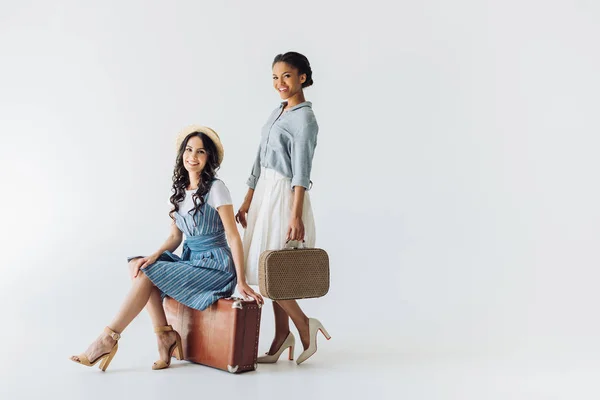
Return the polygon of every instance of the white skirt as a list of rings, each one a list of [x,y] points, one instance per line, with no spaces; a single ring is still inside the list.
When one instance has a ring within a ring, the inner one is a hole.
[[[243,243],[245,270],[247,283],[251,285],[258,285],[258,266],[260,254],[266,250],[276,250],[284,248],[286,243],[286,237],[292,209],[294,194],[291,188],[291,179],[282,175],[274,170],[263,167],[253,195],[247,218],[247,227],[244,233]],[[309,194],[305,192],[302,214],[302,219],[305,230],[305,246],[312,248],[315,244],[315,224]]]

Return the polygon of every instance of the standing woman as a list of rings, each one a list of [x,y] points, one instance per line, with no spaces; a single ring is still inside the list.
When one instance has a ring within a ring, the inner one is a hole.
[[[317,142],[318,125],[312,109],[312,103],[305,100],[303,89],[313,84],[311,68],[307,57],[295,52],[276,55],[272,65],[273,85],[283,101],[271,114],[262,130],[262,136],[257,156],[247,183],[249,188],[244,201],[235,218],[245,229],[243,242],[247,282],[251,285],[258,285],[258,270],[259,256],[263,251],[281,249],[290,241],[304,241],[306,247],[315,247],[315,225],[308,190],[311,184],[310,178],[313,156]],[[275,322],[275,336],[269,351],[266,355],[258,358],[258,363],[275,363],[284,350],[290,348],[289,359],[293,359],[295,339],[289,328],[289,316],[298,330],[304,351],[297,359],[298,365],[316,353],[316,334],[319,329],[330,339],[323,325],[316,319],[307,317],[295,300],[279,300],[273,303]]]

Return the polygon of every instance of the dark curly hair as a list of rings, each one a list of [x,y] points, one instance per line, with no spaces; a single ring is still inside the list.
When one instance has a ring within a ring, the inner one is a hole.
[[[202,141],[208,156],[207,162],[201,172],[198,188],[192,196],[194,208],[188,212],[195,217],[205,202],[205,196],[209,191],[215,178],[216,173],[219,168],[217,148],[214,143],[208,136],[201,132],[192,132],[183,140],[178,152],[176,159],[172,181],[173,181],[172,191],[173,193],[170,199],[173,209],[169,212],[169,216],[174,220],[174,213],[179,210],[179,203],[184,200],[186,193],[186,189],[190,183],[188,172],[184,167],[183,156],[189,139],[195,136],[199,137]]]
[[[302,74],[306,74],[306,81],[302,85],[302,89],[310,86],[314,84],[312,77],[312,70],[309,62],[307,58],[303,55],[299,53],[295,52],[288,52],[284,54],[279,54],[275,57],[273,62],[272,67],[279,62],[283,62],[288,64],[297,69],[300,75]]]

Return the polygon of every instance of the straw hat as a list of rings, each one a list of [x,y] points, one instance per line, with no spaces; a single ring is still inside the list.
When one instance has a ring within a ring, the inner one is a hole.
[[[181,130],[177,137],[176,144],[176,152],[178,152],[184,139],[190,134],[196,132],[200,132],[204,134],[210,138],[216,146],[217,152],[218,164],[220,165],[223,159],[224,153],[224,149],[218,134],[212,129],[208,127],[199,125],[191,125]]]

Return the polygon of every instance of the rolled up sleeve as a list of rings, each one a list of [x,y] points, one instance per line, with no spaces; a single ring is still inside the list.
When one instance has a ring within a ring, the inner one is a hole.
[[[291,180],[292,191],[295,186],[302,186],[308,190],[310,185],[310,176],[313,158],[317,142],[318,126],[316,122],[311,122],[306,125],[296,133],[293,138],[291,148],[292,182]]]
[[[251,173],[247,181],[247,185],[252,189],[255,189],[256,186],[261,172],[261,160],[260,158],[261,146],[259,146],[255,160],[255,161],[253,165]]]

